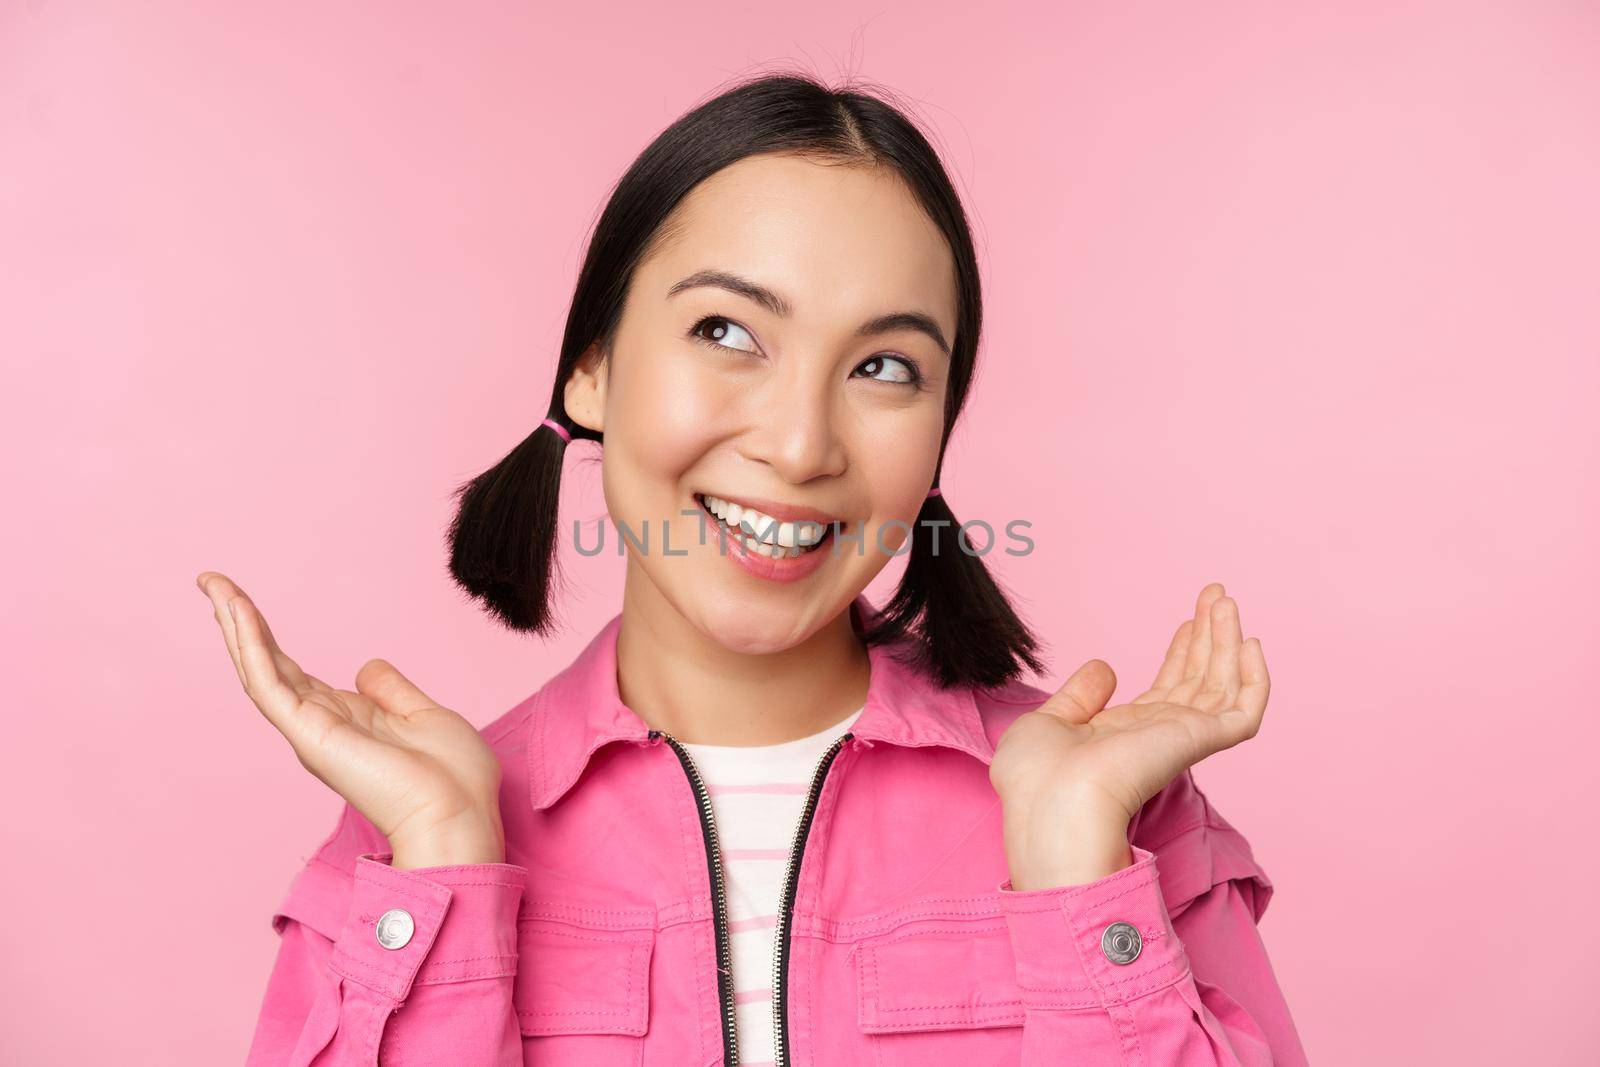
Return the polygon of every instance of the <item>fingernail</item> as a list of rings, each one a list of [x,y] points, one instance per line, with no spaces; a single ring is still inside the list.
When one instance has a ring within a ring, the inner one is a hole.
[[[236,622],[238,617],[237,604],[238,597],[236,597],[228,600],[228,608],[231,616]]]

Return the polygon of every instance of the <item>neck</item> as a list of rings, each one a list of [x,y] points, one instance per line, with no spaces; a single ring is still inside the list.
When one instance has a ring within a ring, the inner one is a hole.
[[[849,607],[798,645],[777,652],[754,654],[731,650],[691,625],[645,578],[630,568],[625,586],[622,619],[617,639],[618,686],[623,702],[653,728],[663,730],[683,743],[740,746],[777,744],[815,734],[844,719],[865,702],[870,672],[867,650],[851,626]]]

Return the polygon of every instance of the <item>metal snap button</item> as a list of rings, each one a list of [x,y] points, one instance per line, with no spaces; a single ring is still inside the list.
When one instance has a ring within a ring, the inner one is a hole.
[[[1102,936],[1102,952],[1112,964],[1125,965],[1134,961],[1140,953],[1142,946],[1141,936],[1136,927],[1126,922],[1115,922],[1106,927]]]
[[[415,925],[412,916],[405,909],[395,908],[386,912],[378,919],[375,929],[377,939],[381,946],[389,950],[399,950],[409,943],[415,933]]]

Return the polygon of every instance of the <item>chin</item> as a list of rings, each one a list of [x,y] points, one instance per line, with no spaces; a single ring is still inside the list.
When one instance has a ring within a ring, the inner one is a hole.
[[[715,602],[702,605],[700,616],[703,631],[720,645],[734,652],[750,655],[761,655],[785,651],[801,643],[807,635],[800,617],[774,617],[773,612],[754,609],[750,605]]]

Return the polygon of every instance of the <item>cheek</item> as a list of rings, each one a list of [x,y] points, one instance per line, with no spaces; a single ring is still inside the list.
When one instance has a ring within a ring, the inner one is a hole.
[[[881,523],[895,518],[914,523],[936,469],[942,428],[942,413],[920,413],[918,417],[900,420],[868,439],[860,454],[863,471],[869,484],[875,521]],[[892,526],[884,535],[885,545],[904,539],[905,529]]]
[[[654,488],[659,493],[661,479],[676,479],[698,462],[720,435],[720,422],[734,406],[725,382],[697,372],[694,365],[669,351],[632,358],[627,373],[613,379],[607,398],[606,426],[616,428],[607,432],[604,449],[608,483],[635,500],[629,489],[649,492],[647,485],[633,485],[634,478],[658,483]]]

